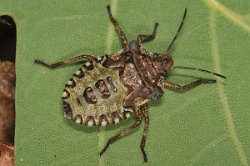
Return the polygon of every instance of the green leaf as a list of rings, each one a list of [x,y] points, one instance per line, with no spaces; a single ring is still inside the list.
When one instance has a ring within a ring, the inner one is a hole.
[[[242,165],[246,166],[250,164],[250,136],[249,132],[250,120],[250,97],[249,93],[250,89],[249,81],[250,43],[250,1],[246,0],[234,1],[221,0],[187,1],[182,0],[172,1],[161,0],[151,1],[147,0],[131,1],[94,1],[80,0],[68,1],[64,0],[58,1],[12,1],[2,0],[0,7],[0,15],[8,14],[15,19],[17,27],[17,50],[16,69],[17,73],[16,106],[15,165],[143,165],[143,160],[140,148],[140,142],[144,123],[127,136],[114,143],[100,159],[98,155],[108,139],[133,124],[135,120],[134,116],[128,120],[116,125],[104,127],[89,127],[78,125],[63,117],[61,96],[64,85],[71,76],[82,64],[78,63],[52,70],[34,64],[34,60],[38,59],[48,63],[52,63],[83,54],[91,54],[96,56],[119,51],[123,47],[119,35],[115,30],[108,17],[106,6],[110,4],[113,13],[129,40],[136,39],[138,34],[151,34],[155,21],[160,23],[155,40],[144,44],[152,52],[164,52],[176,32],[180,23],[185,8],[188,8],[187,17],[182,30],[170,53],[173,57],[176,65],[198,67],[217,72],[227,76],[226,81],[216,77],[217,84],[203,85],[184,92],[173,91],[166,88],[164,97],[160,99],[149,103],[150,126],[145,150],[148,156],[148,165]],[[167,80],[183,85],[201,78],[216,78],[213,76],[193,71],[176,70],[170,71]]]

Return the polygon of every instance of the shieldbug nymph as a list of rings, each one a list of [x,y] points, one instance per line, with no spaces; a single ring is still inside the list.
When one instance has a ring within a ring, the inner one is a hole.
[[[174,69],[178,69],[197,70],[203,72],[209,73],[222,78],[226,78],[225,76],[206,70],[192,67],[174,66],[174,62],[169,52],[177,37],[182,28],[187,13],[187,9],[185,9],[183,17],[177,32],[166,50],[162,53],[151,53],[141,44],[147,40],[153,40],[155,37],[158,23],[155,23],[152,34],[147,35],[143,34],[139,34],[136,40],[128,42],[124,33],[117,22],[113,17],[109,5],[107,8],[110,20],[121,36],[124,48],[114,54],[97,57],[89,55],[82,55],[75,57],[49,65],[39,60],[35,60],[35,64],[39,64],[51,69],[77,61],[84,59],[86,60],[81,68],[76,71],[66,84],[62,96],[64,112],[65,116],[73,120],[77,123],[89,126],[105,126],[111,124],[115,124],[130,117],[134,113],[136,117],[136,122],[122,132],[111,138],[100,153],[101,157],[111,144],[131,131],[140,125],[144,118],[145,124],[140,146],[141,151],[143,155],[144,162],[148,161],[146,153],[144,149],[148,132],[149,120],[147,107],[147,103],[152,99],[161,98],[164,94],[164,86],[179,90],[185,90],[203,84],[215,83],[216,79],[200,79],[183,86],[170,82],[165,79],[168,71]]]

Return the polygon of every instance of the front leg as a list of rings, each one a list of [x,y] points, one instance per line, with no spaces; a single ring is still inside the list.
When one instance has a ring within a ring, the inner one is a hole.
[[[152,33],[152,34],[149,35],[141,34],[138,35],[137,39],[140,44],[143,42],[147,41],[152,40],[155,38],[157,28],[159,24],[157,23],[155,23],[154,29]]]

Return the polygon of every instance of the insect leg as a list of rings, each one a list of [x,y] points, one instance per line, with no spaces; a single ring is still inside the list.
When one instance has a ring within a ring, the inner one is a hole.
[[[143,34],[139,34],[137,40],[138,38],[138,42],[141,43],[146,41],[153,40],[155,37],[157,28],[159,24],[157,23],[155,23],[154,29],[152,33],[153,34],[147,35]]]
[[[195,81],[183,86],[173,83],[170,82],[166,80],[164,80],[164,85],[173,89],[182,90],[190,89],[190,88],[203,84],[216,83],[216,80],[210,79],[202,79]]]
[[[168,53],[175,41],[178,36],[178,35],[182,28],[185,18],[186,18],[187,8],[186,8],[184,12],[184,14],[180,25],[177,32],[171,42],[167,49],[164,53],[168,54]]]
[[[113,143],[120,138],[126,135],[132,130],[139,126],[141,123],[142,119],[142,115],[139,109],[136,113],[137,121],[131,126],[126,129],[122,132],[118,134],[110,139],[109,140],[106,145],[100,153],[100,156],[102,156],[107,149],[108,149],[109,145]]]
[[[108,14],[109,12],[109,17],[111,21],[115,27],[119,32],[123,40],[123,44],[126,49],[128,46],[128,42],[125,35],[123,31],[120,27],[117,22],[112,15],[110,8],[110,6],[107,6]]]
[[[62,61],[55,63],[50,65],[43,62],[39,60],[34,60],[34,63],[39,64],[45,67],[52,69],[56,68],[60,66],[68,64],[73,62],[78,61],[82,59],[88,59],[90,61],[95,61],[93,56],[89,55],[81,55],[76,57],[75,57]]]
[[[149,119],[146,105],[145,104],[142,108],[142,113],[144,116],[145,120],[145,124],[142,138],[140,147],[143,154],[144,160],[144,162],[147,162],[147,157],[146,153],[144,149],[146,141],[148,130],[149,123]]]

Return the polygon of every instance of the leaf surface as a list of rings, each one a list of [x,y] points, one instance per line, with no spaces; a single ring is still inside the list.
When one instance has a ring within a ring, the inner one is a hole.
[[[96,56],[119,51],[123,47],[119,35],[109,21],[106,6],[110,3],[112,12],[129,40],[136,39],[138,34],[151,34],[155,21],[160,23],[155,40],[144,44],[151,52],[164,52],[177,31],[185,8],[188,8],[187,17],[182,30],[170,53],[175,61],[175,65],[197,67],[217,72],[227,76],[226,81],[216,77],[217,84],[203,85],[184,92],[173,91],[166,88],[164,96],[160,99],[149,103],[150,126],[145,150],[148,156],[149,165],[242,165],[246,166],[250,164],[250,136],[249,132],[250,120],[250,94],[249,76],[250,48],[250,4],[249,0],[232,1],[222,0],[186,1],[182,0],[172,1],[159,0],[153,1],[146,0],[132,1],[68,1],[64,0],[58,1],[10,1],[4,0],[0,5],[0,15],[8,14],[15,19],[17,27],[17,54],[16,65],[17,71],[16,110],[15,161],[16,165],[120,165],[143,165],[143,158],[139,147],[144,123],[137,129],[125,137],[113,144],[101,158],[98,155],[108,139],[134,123],[134,116],[128,120],[119,124],[105,127],[87,127],[79,125],[63,117],[61,96],[65,83],[82,64],[78,63],[52,70],[33,64],[35,58],[49,63],[53,63],[83,54],[91,54]],[[205,73],[178,69],[170,72],[166,79],[173,82],[183,85],[201,78],[216,78]]]

